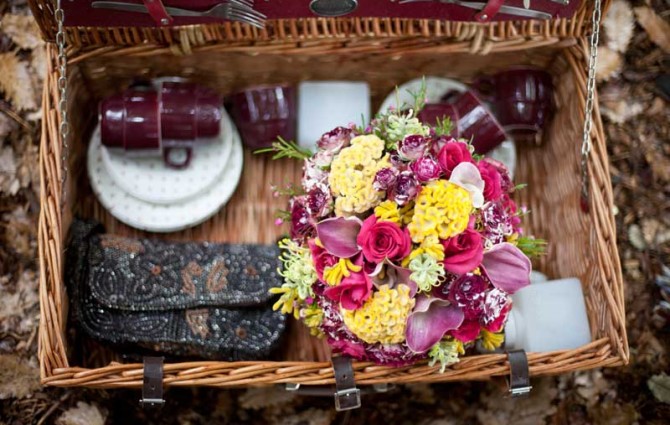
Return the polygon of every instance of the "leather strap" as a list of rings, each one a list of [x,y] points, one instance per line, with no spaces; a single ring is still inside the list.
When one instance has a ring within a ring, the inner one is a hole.
[[[158,26],[167,26],[173,23],[173,19],[168,13],[163,4],[162,0],[143,0],[149,14]]]
[[[334,395],[336,411],[343,411],[356,409],[361,407],[360,390],[356,388],[351,358],[342,356],[333,357],[331,361],[333,366],[334,372],[336,391]]]
[[[163,357],[144,357],[143,361],[144,365],[143,381],[142,398],[139,402],[144,406],[161,406],[166,402],[163,398]]]
[[[282,388],[289,392],[302,396],[319,397],[333,397],[333,390],[332,386],[318,386],[294,384],[285,384]],[[373,384],[375,385],[370,385],[359,388],[361,395],[366,395],[386,393],[396,390],[396,386],[392,384]]]
[[[509,390],[512,397],[520,397],[527,396],[530,392],[532,388],[530,384],[530,377],[528,360],[524,350],[515,350],[507,352],[510,367]]]
[[[475,20],[482,23],[490,22],[498,13],[500,9],[504,4],[504,0],[489,0],[484,8],[480,12],[475,15]]]

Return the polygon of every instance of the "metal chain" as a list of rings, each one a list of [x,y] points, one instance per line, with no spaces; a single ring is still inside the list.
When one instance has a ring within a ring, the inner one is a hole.
[[[58,49],[58,63],[59,76],[57,84],[60,94],[59,108],[61,120],[59,130],[62,145],[61,150],[61,210],[64,208],[66,200],[66,184],[68,172],[68,166],[69,144],[68,138],[69,132],[69,124],[67,112],[67,56],[65,52],[64,13],[61,4],[61,0],[56,0],[56,4],[55,17],[57,24],[56,44]]]
[[[585,110],[585,118],[581,151],[582,194],[582,200],[583,206],[588,205],[589,193],[588,159],[592,148],[591,133],[593,122],[593,114],[595,98],[596,72],[600,26],[602,14],[601,11],[601,0],[595,0],[592,21],[592,32],[590,38],[590,50],[588,67],[587,96]]]

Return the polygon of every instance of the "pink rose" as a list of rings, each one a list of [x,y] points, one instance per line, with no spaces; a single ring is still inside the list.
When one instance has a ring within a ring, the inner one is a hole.
[[[387,221],[377,221],[376,216],[372,215],[364,221],[357,239],[357,243],[361,248],[364,256],[369,262],[376,263],[380,263],[386,259],[388,259],[393,262],[398,262],[407,256],[411,250],[411,240],[407,228],[401,229],[397,224]]]
[[[495,165],[485,160],[483,160],[478,163],[478,168],[480,172],[481,176],[485,183],[484,190],[484,200],[496,202],[500,198],[503,192],[502,187],[502,178],[500,173]]]
[[[454,141],[447,143],[442,147],[437,156],[438,161],[445,173],[447,178],[449,178],[454,168],[459,164],[465,162],[473,162],[472,156],[466,143]]]
[[[426,182],[437,179],[441,176],[442,170],[439,164],[432,157],[424,156],[413,162],[410,166],[416,177],[420,182]]]
[[[343,278],[339,285],[335,286],[329,287],[324,291],[324,295],[331,300],[339,303],[344,308],[348,310],[355,310],[361,307],[369,297],[372,291],[373,283],[369,276],[365,273],[361,272],[352,273],[347,277]]]
[[[481,235],[475,230],[468,228],[463,233],[445,240],[443,242],[445,252],[444,267],[447,271],[458,274],[462,274],[470,272],[480,265],[483,259],[483,247]]]

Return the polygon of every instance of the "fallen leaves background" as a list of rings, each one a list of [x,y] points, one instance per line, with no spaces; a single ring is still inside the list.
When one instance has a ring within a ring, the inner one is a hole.
[[[529,399],[513,401],[501,397],[503,382],[408,386],[395,389],[391,394],[365,397],[363,408],[352,415],[350,424],[384,423],[424,425],[485,424],[666,424],[670,415],[669,337],[670,293],[670,102],[670,4],[663,0],[615,0],[605,19],[598,74],[601,110],[604,116],[614,189],[619,248],[625,275],[626,307],[632,360],[629,366],[533,380],[534,388]],[[341,421],[332,408],[332,398],[302,398],[273,388],[226,391],[203,389],[177,389],[167,392],[168,403],[160,412],[138,408],[138,391],[110,391],[40,388],[36,335],[39,317],[36,230],[39,200],[38,152],[41,86],[45,60],[43,44],[24,0],[0,3],[0,424],[26,424],[91,425],[134,422],[153,423],[206,424],[214,423],[324,425]]]

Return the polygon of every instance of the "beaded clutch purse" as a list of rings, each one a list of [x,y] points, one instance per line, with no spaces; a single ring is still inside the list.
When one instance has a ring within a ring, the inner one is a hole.
[[[102,226],[94,222],[76,220],[71,228],[66,273],[73,309],[73,319],[86,334],[102,342],[157,351],[172,355],[235,360],[266,359],[278,344],[286,325],[283,314],[272,311],[269,288],[278,283],[278,249],[272,246],[201,243],[174,243],[157,240],[126,238],[103,233]]]

